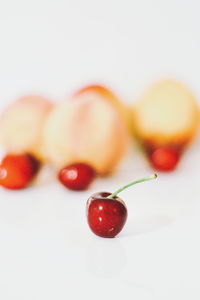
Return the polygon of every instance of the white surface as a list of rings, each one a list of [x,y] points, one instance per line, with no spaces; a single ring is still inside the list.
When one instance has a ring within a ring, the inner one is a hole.
[[[199,153],[200,143],[198,139],[185,155],[177,171],[167,175],[160,175],[157,181],[141,184],[123,193],[122,198],[126,201],[129,211],[129,218],[123,232],[115,239],[109,240],[96,237],[89,231],[85,216],[85,202],[91,193],[103,190],[111,191],[120,185],[151,172],[146,162],[137,151],[133,150],[124,162],[116,175],[107,179],[100,179],[95,182],[89,191],[81,193],[71,193],[55,182],[18,192],[10,192],[0,189],[0,299],[5,300],[103,299],[172,300],[200,299],[199,277],[200,273],[200,198],[199,181],[200,159]],[[33,92],[45,94],[56,100],[63,98],[74,88],[91,81],[101,81],[112,86],[128,101],[135,98],[149,82],[160,76],[172,75],[188,83],[200,99],[200,62],[199,5],[198,1],[130,1],[89,0],[55,1],[8,1],[0,1],[0,105],[3,109],[4,105],[22,94]]]

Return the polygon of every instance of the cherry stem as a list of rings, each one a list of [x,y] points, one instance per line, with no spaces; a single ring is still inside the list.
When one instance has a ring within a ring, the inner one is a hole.
[[[132,182],[122,187],[107,197],[107,198],[112,199],[118,195],[118,194],[127,188],[131,186],[142,182],[149,181],[149,180],[156,179],[157,178],[157,174],[153,173],[155,174],[153,174],[147,177],[142,178],[138,180]]]

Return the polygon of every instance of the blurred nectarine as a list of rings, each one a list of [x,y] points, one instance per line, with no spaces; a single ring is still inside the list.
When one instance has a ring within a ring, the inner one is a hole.
[[[191,140],[196,132],[199,122],[199,112],[195,97],[193,95],[183,84],[172,80],[163,80],[150,87],[143,95],[135,105],[133,115],[133,124],[137,134],[140,139],[151,143],[155,146],[174,144],[178,146],[186,144]]]
[[[132,115],[132,121],[136,135],[144,146],[144,148],[153,160],[152,163],[156,167],[154,151],[161,149],[156,154],[156,161],[160,163],[161,161],[165,163],[165,166],[159,166],[160,169],[169,169],[170,162],[168,160],[169,157],[172,162],[172,153],[176,152],[178,158],[185,148],[185,147],[193,138],[197,130],[199,123],[199,110],[195,98],[189,89],[181,83],[171,80],[163,80],[153,85],[143,94],[134,107]],[[162,159],[158,157],[158,153],[162,153]],[[173,160],[177,163],[179,159]],[[175,165],[173,165],[171,169],[174,169]]]
[[[103,87],[103,92],[96,92],[94,87],[81,90],[75,94],[67,101],[65,101],[53,109],[49,116],[45,125],[45,133],[44,137],[46,148],[46,152],[50,160],[60,168],[68,164],[76,162],[82,162],[90,164],[99,174],[106,174],[112,172],[123,155],[127,146],[128,138],[128,131],[124,120],[118,108],[113,104],[111,99],[115,99],[109,91],[106,95],[106,91]]]
[[[22,153],[27,152],[35,155],[39,158],[44,158],[42,134],[44,122],[48,114],[52,108],[52,104],[46,99],[42,97],[38,96],[26,96],[19,99],[9,106],[3,113],[0,119],[0,142],[7,152],[12,153]]]

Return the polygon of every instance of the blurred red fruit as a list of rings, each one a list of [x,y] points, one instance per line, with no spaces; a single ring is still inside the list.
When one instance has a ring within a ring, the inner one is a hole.
[[[31,154],[28,153],[26,154],[30,161],[32,165],[32,175],[35,176],[38,172],[41,166],[41,165],[40,161]]]
[[[160,147],[152,152],[150,158],[151,163],[154,168],[161,171],[171,171],[175,169],[179,160],[180,156],[180,153],[176,150],[172,148],[168,147]]]
[[[90,166],[84,163],[75,163],[63,168],[59,173],[58,176],[60,182],[66,187],[72,190],[83,190],[87,189],[96,176],[94,169]]]
[[[36,169],[36,159],[30,155],[29,154],[19,155],[13,155],[9,154],[11,155],[6,155],[2,161],[0,167],[0,185],[8,189],[22,189],[28,186],[28,185],[31,181],[38,170],[39,166],[38,165]]]

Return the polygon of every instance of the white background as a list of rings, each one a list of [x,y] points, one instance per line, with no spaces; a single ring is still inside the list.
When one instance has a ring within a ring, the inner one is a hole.
[[[199,181],[200,159],[200,136],[185,154],[177,171],[170,174],[159,174],[157,181],[142,184],[124,192],[122,198],[126,201],[129,211],[129,218],[123,232],[115,239],[103,239],[96,237],[89,231],[85,216],[85,204],[88,197],[93,192],[105,190],[111,191],[120,185],[153,172],[137,149],[132,149],[115,175],[107,179],[98,179],[88,191],[80,193],[68,192],[55,181],[19,192],[0,191],[0,299],[5,300],[123,299],[150,300],[200,299],[200,287],[199,283],[200,271],[200,198]],[[87,83],[100,82],[113,88],[128,103],[134,102],[142,90],[152,81],[167,76],[178,78],[190,86],[199,101],[200,97],[200,36],[199,1],[167,0],[169,1],[133,0],[92,0],[50,1],[0,0],[0,108],[21,95],[29,93],[37,93],[47,96],[56,101],[65,98],[74,89]]]

